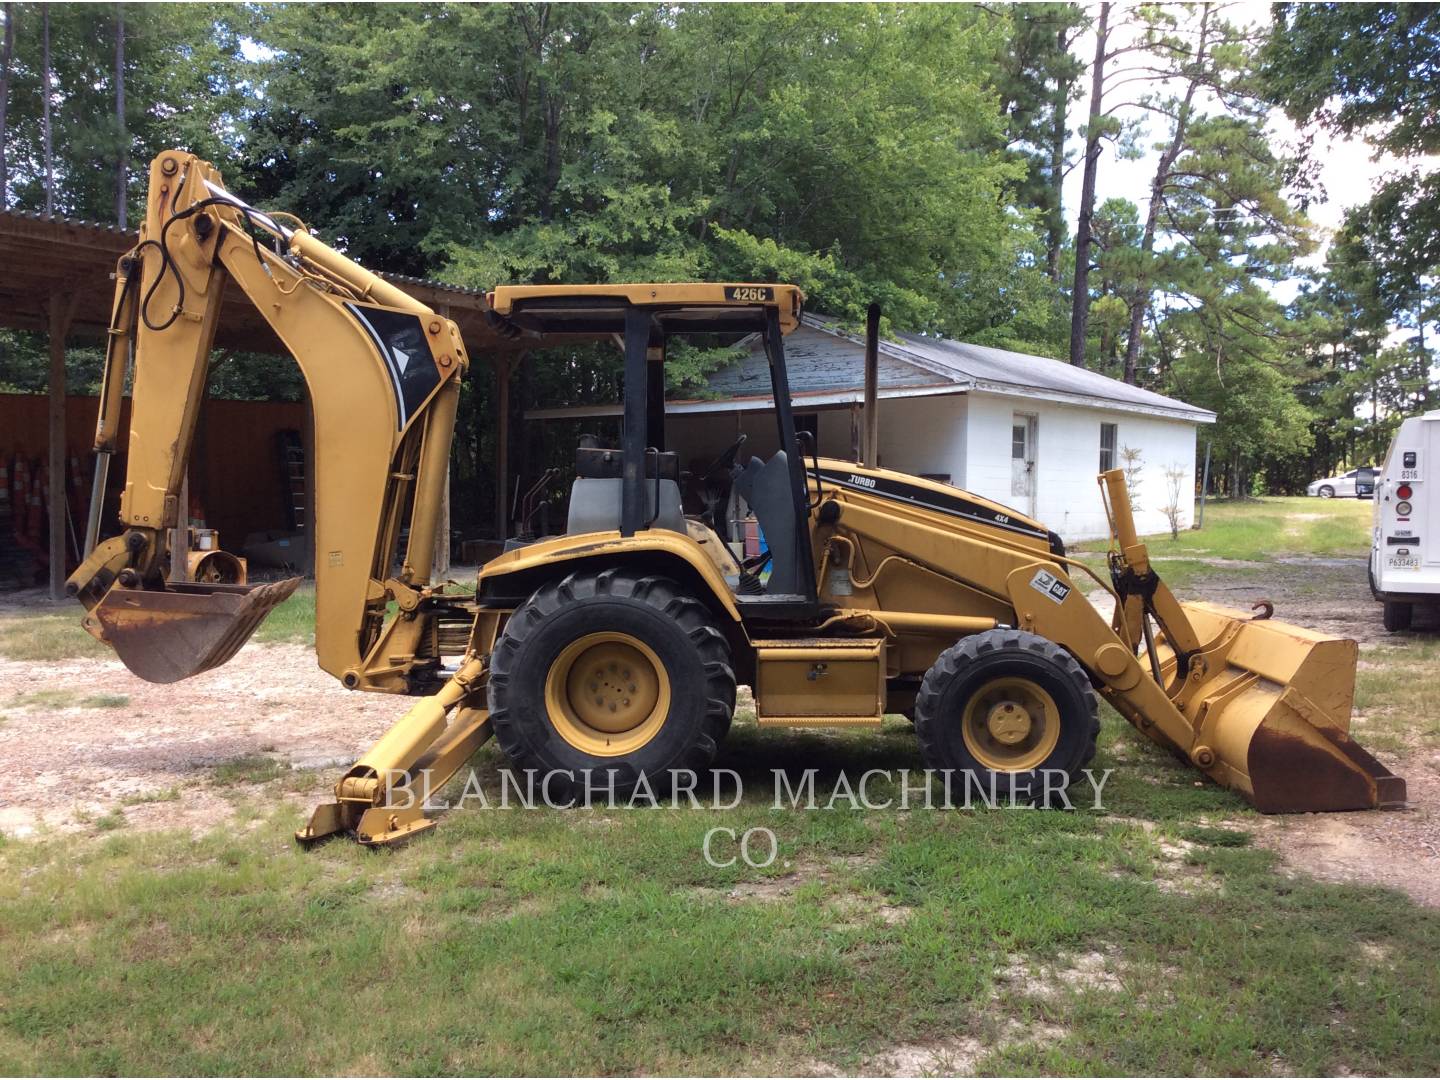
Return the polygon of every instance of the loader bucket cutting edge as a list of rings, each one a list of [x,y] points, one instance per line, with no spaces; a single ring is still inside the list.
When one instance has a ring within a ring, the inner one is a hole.
[[[230,585],[179,583],[169,584],[162,590],[111,588],[91,612],[101,631],[101,635],[131,672],[150,683],[173,683],[218,666],[229,660],[244,644],[270,611],[293,593],[301,580],[297,577],[258,585]]]
[[[1205,747],[1215,756],[1213,766],[1205,769],[1217,781],[1241,792],[1262,813],[1320,812],[1402,806],[1406,799],[1405,780],[1394,775],[1349,736],[1358,653],[1356,642],[1276,621],[1251,619],[1246,613],[1204,602],[1180,605],[1203,642],[1227,641],[1197,687],[1183,691],[1182,708],[1196,730],[1196,748]]]

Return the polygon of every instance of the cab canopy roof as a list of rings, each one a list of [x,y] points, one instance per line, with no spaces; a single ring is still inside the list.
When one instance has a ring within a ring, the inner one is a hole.
[[[752,283],[660,283],[571,286],[520,285],[497,287],[488,297],[495,320],[522,334],[600,334],[625,332],[626,312],[636,307],[648,310],[654,323],[664,333],[746,333],[764,329],[771,310],[775,310],[782,334],[797,328],[805,294],[795,285]]]

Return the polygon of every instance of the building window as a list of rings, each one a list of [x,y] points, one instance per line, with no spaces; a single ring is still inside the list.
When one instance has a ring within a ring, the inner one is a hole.
[[[1117,425],[1112,423],[1100,423],[1100,441],[1099,466],[1101,473],[1116,468]]]
[[[1014,424],[1012,428],[1012,459],[1024,459],[1026,455],[1026,424]]]

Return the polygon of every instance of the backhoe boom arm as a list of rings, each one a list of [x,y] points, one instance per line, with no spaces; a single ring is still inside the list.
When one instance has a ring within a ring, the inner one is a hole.
[[[151,165],[149,197],[139,245],[120,260],[96,437],[97,483],[84,562],[70,579],[69,590],[90,609],[86,628],[109,644],[142,676],[170,682],[224,662],[282,596],[276,587],[212,593],[166,579],[166,530],[186,524],[187,509],[179,505],[224,296],[232,281],[267,321],[302,369],[313,410],[316,455],[313,523],[316,590],[316,650],[320,666],[353,688],[413,693],[411,674],[420,661],[435,532],[463,370],[468,362],[456,325],[298,227],[292,228],[230,196],[213,166],[190,154],[168,150]],[[133,353],[133,387],[127,474],[119,509],[123,534],[96,545],[104,476],[115,447],[122,389]],[[402,567],[391,573],[400,530],[407,519],[411,530]],[[386,628],[386,608],[393,601],[399,610]],[[387,656],[369,655],[383,639]]]

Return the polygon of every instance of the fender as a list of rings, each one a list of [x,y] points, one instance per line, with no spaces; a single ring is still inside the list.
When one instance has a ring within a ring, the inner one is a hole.
[[[578,535],[564,535],[525,546],[499,556],[482,567],[477,578],[480,601],[500,605],[508,600],[518,602],[539,587],[529,583],[540,577],[548,578],[572,571],[574,564],[594,560],[612,567],[628,557],[638,557],[657,569],[671,561],[683,564],[686,573],[698,579],[718,608],[737,624],[742,621],[729,587],[715,565],[698,544],[687,536],[667,529],[648,529],[624,538],[617,530]]]

